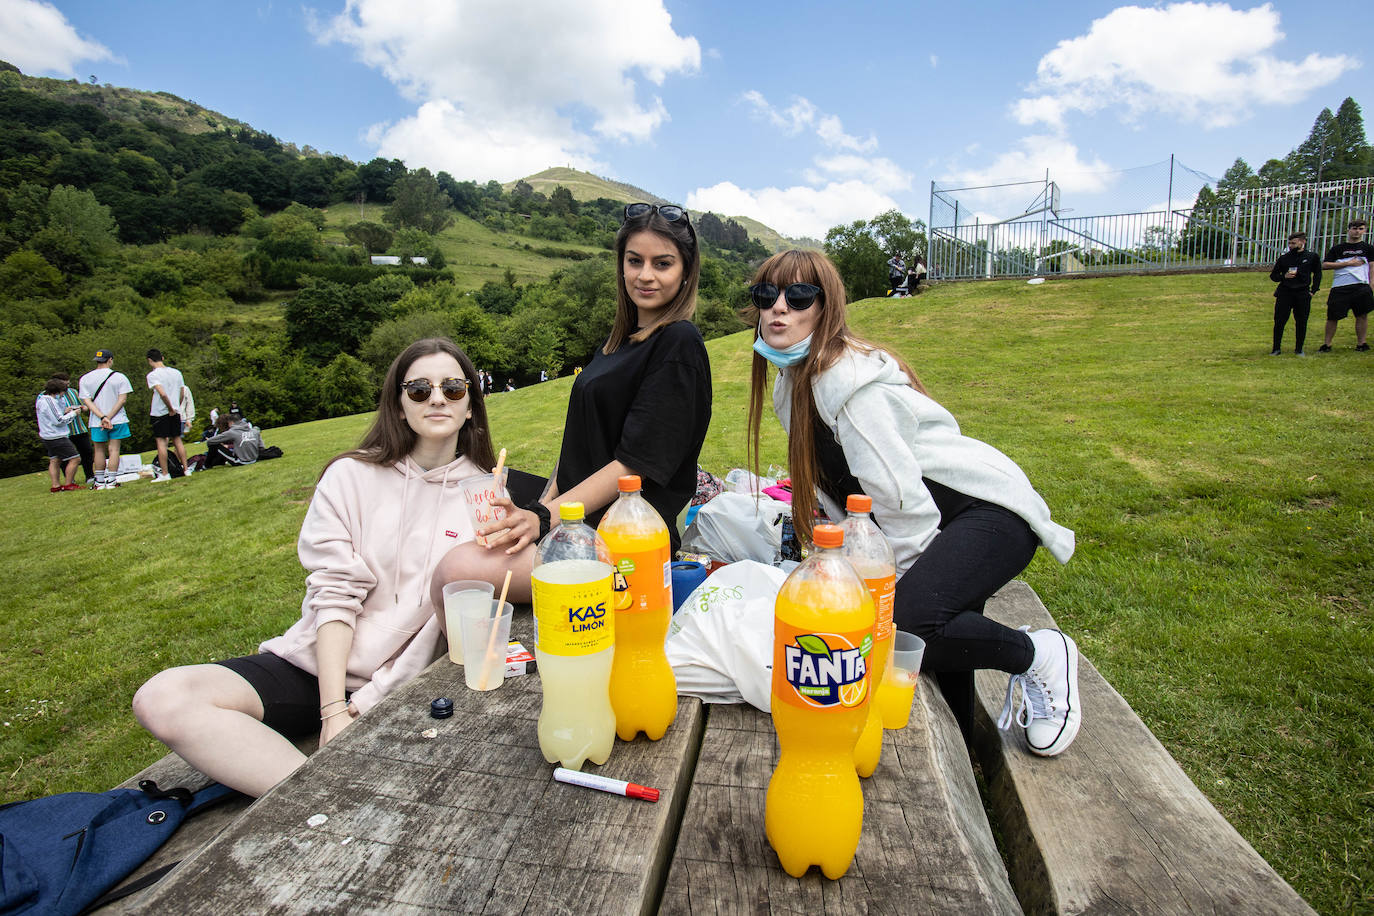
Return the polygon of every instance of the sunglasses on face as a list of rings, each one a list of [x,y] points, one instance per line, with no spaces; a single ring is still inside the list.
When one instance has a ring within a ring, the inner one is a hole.
[[[403,383],[400,387],[412,401],[419,403],[429,400],[433,390],[433,386],[430,381],[423,379],[417,379]],[[467,392],[468,384],[466,379],[458,378],[446,378],[440,383],[439,387],[446,399],[452,401],[456,401],[463,398]]]
[[[688,215],[687,211],[681,207],[674,205],[659,206],[646,203],[634,203],[624,206],[624,221],[640,218],[657,211],[666,221],[671,222],[687,219]]]
[[[762,311],[772,308],[781,292],[789,309],[797,311],[808,309],[819,299],[824,298],[822,289],[816,285],[805,283],[793,283],[781,290],[776,285],[769,283],[760,283],[749,288],[754,306]]]

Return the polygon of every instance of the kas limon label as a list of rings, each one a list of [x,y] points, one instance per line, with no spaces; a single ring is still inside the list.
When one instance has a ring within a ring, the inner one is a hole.
[[[818,633],[792,626],[781,620],[775,620],[775,633],[773,676],[773,696],[792,705],[808,709],[845,710],[862,705],[869,697],[868,665],[873,642],[872,631],[867,629],[844,633]]]
[[[537,626],[537,644],[539,649],[550,654],[569,656],[590,655],[614,646],[614,599],[611,570],[607,564],[596,564],[607,573],[594,581],[569,584],[553,583],[540,580],[537,568],[532,579],[532,603]]]

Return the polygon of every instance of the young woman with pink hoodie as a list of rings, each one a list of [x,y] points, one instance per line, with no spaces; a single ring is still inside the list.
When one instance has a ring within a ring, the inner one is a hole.
[[[165,670],[144,683],[133,700],[134,713],[146,728],[203,773],[244,793],[258,797],[306,760],[290,739],[319,731],[321,747],[392,690],[422,671],[440,652],[442,614],[431,599],[429,584],[437,562],[451,546],[474,537],[457,488],[462,479],[492,471],[494,459],[483,398],[473,363],[451,340],[436,337],[414,343],[398,356],[386,374],[374,423],[359,447],[333,458],[321,474],[298,540],[298,554],[308,574],[300,619],[285,634],[262,643],[257,655]]]

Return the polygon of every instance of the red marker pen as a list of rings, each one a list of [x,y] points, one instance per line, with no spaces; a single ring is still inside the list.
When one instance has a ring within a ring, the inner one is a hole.
[[[598,775],[579,772],[558,766],[553,773],[556,781],[656,803],[661,792],[657,789]]]

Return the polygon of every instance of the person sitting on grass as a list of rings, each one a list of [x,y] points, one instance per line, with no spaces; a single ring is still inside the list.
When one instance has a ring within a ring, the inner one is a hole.
[[[80,464],[79,452],[69,437],[69,420],[80,411],[59,402],[67,386],[57,378],[50,378],[45,385],[43,393],[38,396],[35,403],[35,409],[40,435],[48,456],[48,471],[51,483],[50,492],[81,489],[74,481],[75,473]],[[59,473],[65,473],[65,484]]]
[[[134,714],[149,731],[204,774],[249,795],[258,796],[298,768],[306,759],[290,740],[318,732],[323,746],[390,692],[422,671],[442,649],[443,613],[430,599],[429,583],[438,560],[452,544],[473,538],[458,486],[463,479],[490,472],[494,463],[485,405],[471,360],[450,340],[436,337],[412,344],[393,361],[383,383],[376,418],[359,446],[332,459],[322,471],[301,530],[297,551],[308,574],[300,619],[284,635],[262,642],[257,655],[166,670],[148,680],[133,697]]]
[[[1051,757],[1069,748],[1082,720],[1077,680],[1078,655],[1074,640],[1057,630],[1020,631],[986,618],[985,601],[1026,567],[1040,545],[1062,564],[1074,553],[1074,533],[1052,521],[1046,504],[1014,461],[987,444],[962,435],[953,416],[929,396],[913,371],[900,357],[854,335],[847,327],[845,289],[833,262],[817,251],[788,251],[773,256],[759,267],[750,290],[756,327],[748,419],[749,450],[757,472],[762,409],[769,363],[778,369],[772,392],[772,408],[787,434],[794,526],[798,540],[809,542],[818,487],[829,518],[842,519],[848,494],[870,495],[875,520],[893,549],[898,573],[894,609],[896,627],[925,639],[923,670],[932,672],[967,741],[972,733],[975,669],[999,669],[1012,675],[1000,726],[1011,727],[1015,686],[1023,688],[1015,717],[1033,754]]]
[[[210,468],[222,465],[240,466],[254,463],[258,458],[261,440],[256,428],[246,419],[231,420],[229,416],[221,416],[216,422],[216,433],[208,438],[205,467]]]

